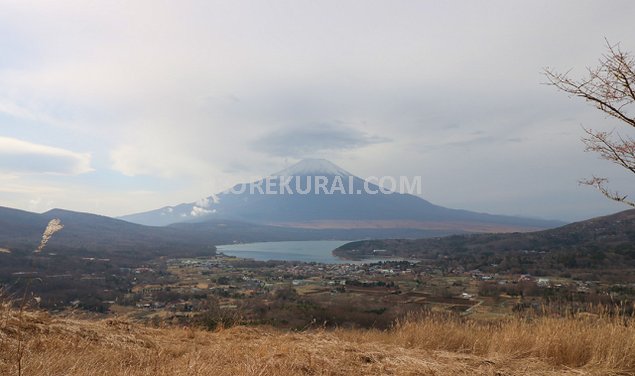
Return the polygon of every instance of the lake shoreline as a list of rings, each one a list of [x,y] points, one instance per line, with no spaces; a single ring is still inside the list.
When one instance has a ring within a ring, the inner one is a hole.
[[[244,243],[224,245],[217,245],[217,251],[229,256],[248,259],[252,259],[256,261],[286,261],[331,264],[350,264],[369,263],[385,261],[395,261],[391,258],[372,258],[356,260],[341,257],[332,252],[344,244],[351,242],[348,240],[318,240],[316,241],[298,241],[264,242]]]

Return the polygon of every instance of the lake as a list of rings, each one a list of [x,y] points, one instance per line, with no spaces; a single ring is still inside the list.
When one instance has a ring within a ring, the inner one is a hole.
[[[279,260],[288,261],[316,262],[321,263],[360,263],[347,260],[340,259],[332,255],[331,251],[351,241],[322,240],[324,241],[296,241],[266,242],[223,245],[217,246],[218,251],[230,256],[253,259],[259,261]],[[366,260],[363,262],[378,261],[376,260]]]

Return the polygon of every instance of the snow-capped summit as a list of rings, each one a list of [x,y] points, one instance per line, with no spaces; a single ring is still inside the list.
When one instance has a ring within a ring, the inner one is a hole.
[[[316,176],[320,175],[337,176],[352,176],[350,173],[331,162],[325,159],[304,159],[299,162],[287,168],[272,175],[273,176]]]

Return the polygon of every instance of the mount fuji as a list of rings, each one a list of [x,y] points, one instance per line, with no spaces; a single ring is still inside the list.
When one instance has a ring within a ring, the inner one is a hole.
[[[406,193],[388,192],[383,188],[355,176],[329,161],[322,159],[305,159],[290,167],[255,182],[237,185],[226,191],[192,202],[124,216],[119,218],[140,225],[163,226],[180,223],[200,223],[230,220],[285,227],[315,229],[413,229],[446,233],[527,231],[557,227],[563,222],[487,214],[446,208],[431,203],[420,197]]]

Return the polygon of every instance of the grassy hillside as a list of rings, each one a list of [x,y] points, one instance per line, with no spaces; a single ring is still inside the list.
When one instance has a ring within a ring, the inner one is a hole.
[[[311,330],[303,332],[283,332],[264,327],[236,327],[213,332],[181,327],[151,328],[120,320],[96,320],[57,318],[38,312],[21,312],[4,307],[0,315],[0,375],[189,375],[408,375],[635,375],[635,326],[629,324],[628,319],[603,317],[538,318],[532,321],[516,319],[487,324],[444,317],[423,317],[406,320],[387,331],[335,330]]]

